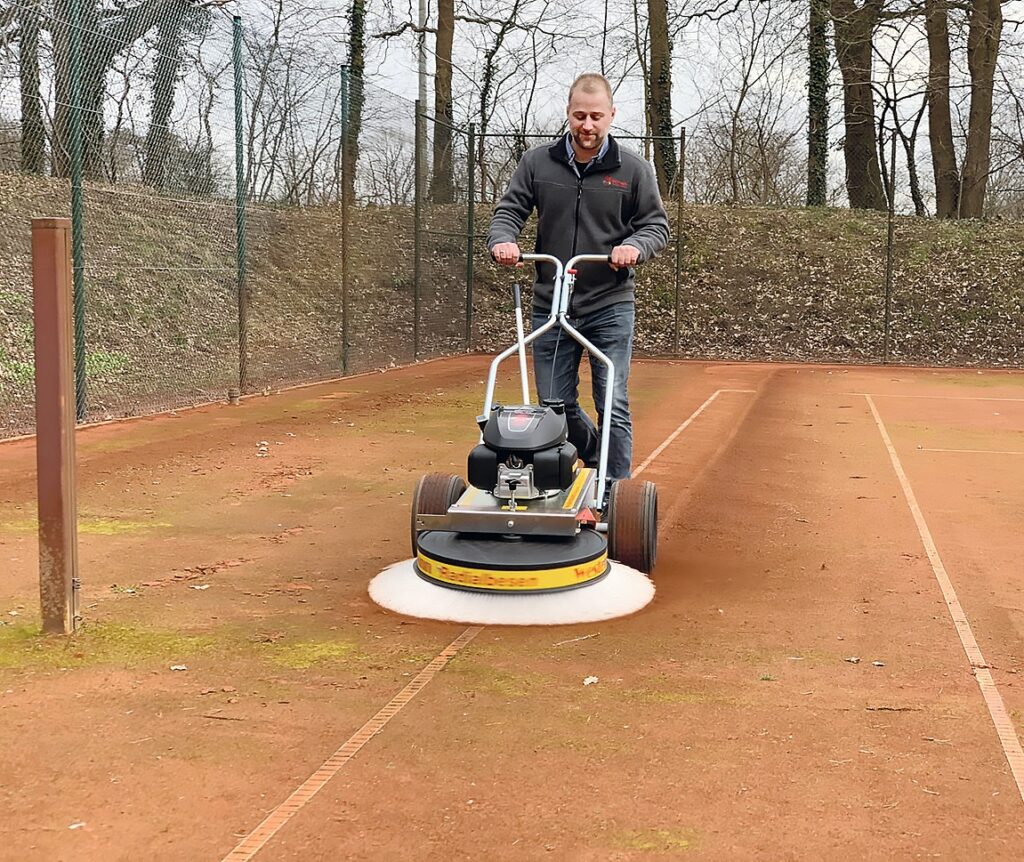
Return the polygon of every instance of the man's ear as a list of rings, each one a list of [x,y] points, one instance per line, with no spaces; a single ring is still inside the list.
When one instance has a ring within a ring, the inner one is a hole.
[[[616,109],[614,105],[611,107],[610,117],[613,121],[616,115]]]

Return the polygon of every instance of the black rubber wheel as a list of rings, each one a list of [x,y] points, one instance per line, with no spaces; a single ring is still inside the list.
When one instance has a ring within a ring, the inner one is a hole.
[[[656,564],[657,546],[657,490],[654,484],[644,480],[624,479],[614,482],[609,498],[607,519],[608,527],[608,550],[610,558],[649,575]]]
[[[466,482],[457,475],[437,472],[422,476],[417,483],[412,500],[411,517],[411,540],[413,556],[417,554],[416,527],[416,517],[423,514],[440,515],[446,514],[449,507],[459,499],[466,489]]]

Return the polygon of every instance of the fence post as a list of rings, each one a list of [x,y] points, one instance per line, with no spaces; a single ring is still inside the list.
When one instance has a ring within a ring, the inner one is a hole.
[[[475,167],[474,152],[476,144],[476,128],[475,123],[470,123],[468,134],[467,167],[468,186],[466,262],[466,351],[472,350],[473,304],[475,225]]]
[[[70,20],[68,38],[69,60],[69,117],[72,241],[74,300],[74,354],[76,419],[84,422],[87,412],[84,251],[83,160],[83,141],[81,108],[82,94],[82,27],[81,0],[70,0],[68,8]]]
[[[248,319],[249,301],[247,285],[246,177],[245,172],[243,116],[243,92],[244,84],[242,62],[242,24],[240,16],[233,16],[233,45],[232,49],[234,81],[235,156],[236,190],[236,265],[239,354],[239,390],[243,395],[249,388],[248,367]]]
[[[893,280],[894,209],[896,142],[896,134],[895,129],[892,134],[890,163],[889,167],[888,212],[885,287],[885,301],[883,339],[883,364],[887,364],[889,360],[890,345],[891,299]]]
[[[346,64],[341,69],[341,230],[342,256],[342,373],[346,376],[349,372],[349,283],[350,277],[349,258],[350,244],[349,235],[350,201],[348,191],[350,185],[348,140],[350,103],[349,98],[350,69]]]
[[[421,229],[424,168],[423,162],[424,150],[423,140],[425,131],[422,114],[422,102],[416,99],[415,106],[414,185],[414,295],[413,360],[418,360],[420,343],[420,303],[421,281]]]
[[[78,568],[75,474],[76,380],[72,373],[74,349],[72,345],[73,320],[71,246],[72,222],[66,218],[41,218],[32,220],[32,263],[33,281],[37,471],[40,599],[43,632],[71,634],[78,624]]]
[[[682,219],[684,192],[685,167],[686,130],[684,126],[680,131],[679,146],[679,165],[676,177],[676,236],[675,249],[676,253],[674,286],[675,294],[675,304],[673,330],[674,355],[678,356],[680,352],[680,337],[681,293],[680,288],[682,260]]]

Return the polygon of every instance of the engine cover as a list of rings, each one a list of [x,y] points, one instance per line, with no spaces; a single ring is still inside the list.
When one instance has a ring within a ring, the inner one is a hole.
[[[483,428],[483,443],[495,451],[524,453],[549,449],[567,441],[568,437],[565,415],[548,406],[527,405],[523,406],[496,406],[487,418]]]

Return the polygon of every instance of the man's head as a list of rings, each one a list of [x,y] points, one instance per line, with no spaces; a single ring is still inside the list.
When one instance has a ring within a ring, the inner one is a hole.
[[[576,155],[580,161],[587,161],[597,155],[608,134],[615,112],[610,84],[604,76],[594,73],[587,73],[579,76],[570,87],[567,111],[569,129]]]

